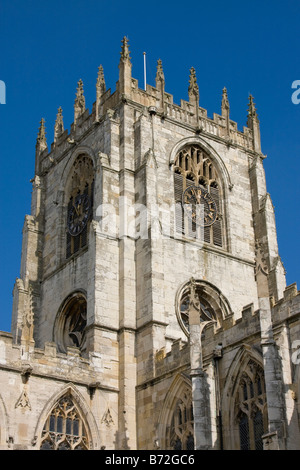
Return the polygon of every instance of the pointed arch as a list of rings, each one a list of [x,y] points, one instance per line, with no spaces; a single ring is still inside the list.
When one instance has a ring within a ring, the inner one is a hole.
[[[170,153],[170,157],[169,162],[170,166],[174,167],[176,157],[179,151],[186,146],[191,145],[197,145],[203,149],[209,156],[211,160],[217,169],[224,184],[224,189],[227,190],[227,189],[231,190],[233,186],[230,176],[229,172],[223,160],[216,150],[208,143],[202,138],[198,137],[188,137],[181,140],[174,145]]]
[[[224,439],[226,448],[234,450],[247,449],[258,449],[262,448],[262,442],[261,437],[267,430],[268,425],[267,408],[264,379],[263,359],[260,352],[247,344],[243,344],[238,350],[228,370],[226,380],[222,394],[222,412],[224,428]]]
[[[90,158],[93,164],[93,167],[95,171],[97,168],[98,161],[96,157],[96,155],[94,151],[91,147],[87,146],[80,145],[72,152],[70,156],[66,161],[65,165],[61,174],[60,185],[59,191],[65,192],[67,181],[72,170],[74,164],[77,159],[80,155],[85,155]]]
[[[67,259],[88,245],[88,227],[93,216],[94,208],[94,190],[96,174],[96,160],[93,152],[87,147],[81,146],[73,152],[73,153],[66,164],[62,173],[60,184],[60,190],[57,199],[61,205],[61,210],[62,216],[65,221],[63,229],[65,241],[65,256]]]
[[[58,406],[62,399],[69,399],[73,404],[76,414],[76,418],[82,423],[82,427],[85,431],[85,444],[89,450],[100,449],[100,438],[95,419],[90,409],[81,393],[77,389],[73,383],[67,383],[59,392],[54,394],[47,402],[39,418],[35,431],[34,438],[36,442],[36,446],[40,448],[44,437],[43,432],[45,433],[47,422],[53,410]]]
[[[197,137],[191,137],[182,140],[175,145],[171,152],[170,165],[173,169],[175,213],[175,230],[178,235],[199,239],[204,243],[221,248],[226,249],[227,243],[227,211],[226,207],[228,198],[227,193],[232,187],[229,173],[222,159],[208,143]]]
[[[190,378],[186,374],[182,373],[176,375],[171,384],[164,401],[159,418],[157,431],[158,435],[159,447],[162,449],[172,449],[176,444],[174,441],[175,433],[175,427],[181,428],[177,432],[177,436],[179,440],[184,440],[184,446],[186,450],[187,445],[192,445],[193,439],[193,422],[192,399],[192,386]],[[178,417],[177,412],[180,412],[182,423],[178,423]]]

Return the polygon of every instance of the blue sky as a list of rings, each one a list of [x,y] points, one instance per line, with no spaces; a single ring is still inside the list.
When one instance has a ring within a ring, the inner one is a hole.
[[[147,53],[147,83],[154,86],[157,59],[162,59],[167,91],[173,95],[175,103],[180,104],[180,99],[187,99],[189,69],[195,66],[200,94],[200,106],[207,109],[209,117],[220,112],[222,89],[227,86],[232,117],[241,131],[246,123],[248,95],[253,93],[261,125],[262,149],[267,156],[265,163],[268,187],[275,209],[280,254],[287,272],[287,284],[297,282],[299,289],[300,231],[299,211],[300,187],[300,106],[292,103],[292,82],[300,79],[299,34],[300,0],[213,1],[191,0],[187,2],[165,0],[146,2],[131,0],[41,1],[0,0],[0,79],[6,83],[6,105],[0,105],[1,215],[1,295],[0,330],[10,331],[13,284],[19,275],[23,223],[25,214],[30,214],[31,190],[30,180],[34,174],[35,143],[40,119],[44,117],[46,122],[48,147],[53,140],[54,124],[58,107],[62,105],[65,128],[69,129],[73,119],[73,106],[78,79],[83,79],[87,107],[91,110],[95,97],[95,84],[99,64],[103,65],[107,88],[115,90],[122,38],[128,36],[133,66],[132,73],[143,89],[143,51]]]

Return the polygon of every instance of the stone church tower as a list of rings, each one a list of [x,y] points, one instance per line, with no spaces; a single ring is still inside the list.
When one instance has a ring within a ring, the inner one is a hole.
[[[229,98],[224,87],[220,113],[208,118],[206,110],[199,106],[199,92],[195,70],[191,68],[187,99],[178,106],[166,90],[162,62],[157,63],[156,85],[141,90],[131,74],[131,61],[128,42],[125,37],[122,42],[118,81],[114,92],[106,88],[103,68],[99,66],[95,102],[91,113],[86,109],[83,82],[79,80],[74,107],[74,121],[69,132],[64,129],[62,109],[58,109],[53,142],[48,149],[44,119],[40,124],[36,145],[31,214],[25,217],[20,275],[15,284],[11,333],[0,333],[0,449],[146,449],[186,450],[201,449],[300,449],[300,383],[300,297],[295,284],[286,287],[284,270],[278,251],[274,213],[271,198],[267,192],[260,141],[260,126],[253,98],[249,98],[247,126],[241,132],[230,118]]]

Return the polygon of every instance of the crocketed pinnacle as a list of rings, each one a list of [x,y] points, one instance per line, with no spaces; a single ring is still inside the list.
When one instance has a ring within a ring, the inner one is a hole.
[[[56,141],[56,138],[60,136],[64,131],[64,126],[62,113],[62,109],[60,106],[58,109],[55,125],[54,130],[54,138]]]
[[[128,38],[126,38],[125,35],[122,41],[122,46],[121,53],[121,60],[124,62],[129,61],[129,63],[131,58],[130,55],[129,46],[128,42]]]
[[[104,94],[106,90],[106,86],[105,82],[104,73],[102,65],[100,65],[98,69],[98,75],[96,85],[97,91],[100,95],[100,96]]]
[[[47,148],[46,133],[45,125],[45,121],[43,117],[40,122],[40,125],[37,137],[36,147],[38,148],[39,152],[41,152],[45,149]]]
[[[248,110],[248,115],[247,124],[249,127],[250,122],[254,120],[258,121],[258,117],[257,112],[256,110],[253,96],[250,93],[249,97]]]
[[[228,96],[226,87],[223,88],[222,101],[222,106],[221,104],[222,110],[229,110],[230,107],[229,104]]]
[[[189,85],[189,86],[188,90],[189,96],[194,95],[199,96],[199,88],[197,83],[196,74],[194,67],[193,66],[190,70]]]
[[[75,103],[74,105],[77,110],[80,110],[80,113],[78,114],[82,114],[85,110],[85,100],[83,88],[83,83],[81,79],[78,82],[77,90],[76,95]]]
[[[156,77],[156,81],[164,81],[165,79],[163,71],[162,62],[160,58],[157,62],[157,68]]]

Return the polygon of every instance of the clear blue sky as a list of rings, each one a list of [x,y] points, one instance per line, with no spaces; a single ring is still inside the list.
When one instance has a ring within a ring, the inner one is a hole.
[[[83,79],[87,107],[91,110],[95,97],[95,84],[99,65],[103,64],[107,88],[115,90],[122,39],[125,35],[129,38],[134,78],[139,79],[139,86],[143,89],[143,52],[147,52],[147,83],[155,85],[156,62],[160,58],[163,63],[167,92],[174,95],[174,102],[180,105],[180,99],[187,99],[189,69],[195,66],[200,93],[200,106],[206,108],[210,117],[220,112],[222,89],[227,86],[232,118],[241,130],[246,123],[248,94],[254,95],[261,124],[262,148],[267,157],[265,161],[267,184],[275,209],[280,254],[287,272],[287,283],[299,282],[300,245],[299,241],[300,131],[300,106],[292,103],[292,82],[300,79],[299,36],[300,0],[253,0],[249,1],[235,0],[209,2],[200,0],[178,1],[165,0],[146,2],[131,0],[42,1],[34,0],[0,0],[0,33],[1,45],[0,78],[6,85],[6,105],[0,105],[1,214],[1,295],[0,330],[10,331],[13,285],[20,272],[21,234],[25,214],[30,214],[31,188],[30,180],[34,174],[35,142],[40,119],[44,117],[46,121],[48,146],[53,140],[54,124],[58,107],[62,105],[65,127],[69,129],[73,119],[73,107],[77,81]]]

